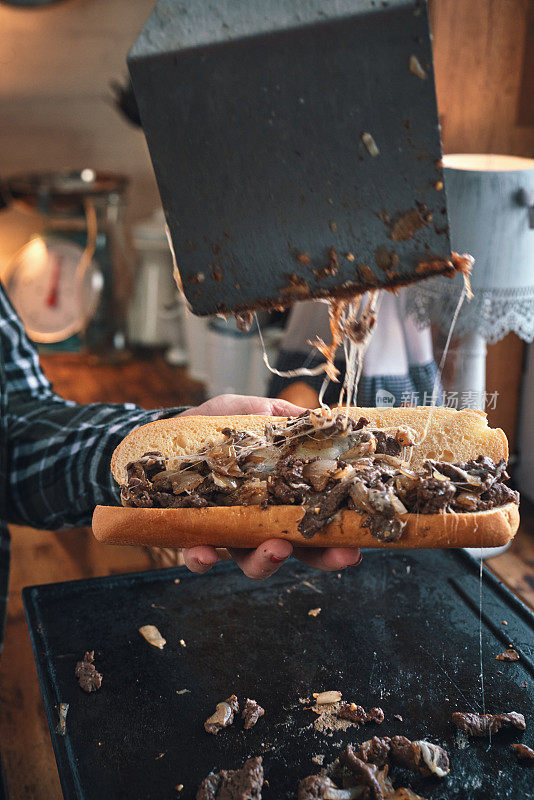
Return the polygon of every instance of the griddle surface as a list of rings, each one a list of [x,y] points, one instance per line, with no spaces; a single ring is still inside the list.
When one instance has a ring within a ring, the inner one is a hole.
[[[519,765],[509,745],[519,740],[533,746],[532,692],[534,616],[489,574],[485,572],[482,627],[486,711],[517,711],[526,714],[527,732],[502,732],[493,737],[490,750],[486,739],[467,741],[449,722],[453,710],[482,711],[479,677],[478,563],[462,552],[414,551],[399,553],[369,551],[360,569],[326,575],[290,561],[274,578],[260,584],[246,579],[232,564],[219,565],[206,576],[193,576],[183,568],[26,588],[24,600],[46,710],[65,798],[194,799],[199,782],[211,769],[236,768],[250,755],[263,755],[266,778],[264,800],[295,799],[298,780],[321,769],[310,760],[314,754],[325,754],[325,764],[332,760],[342,743],[362,741],[374,735],[404,734],[412,738],[427,738],[446,747],[451,759],[451,776],[441,781],[399,772],[395,785],[407,785],[429,799],[534,798],[533,771]],[[324,689],[341,689],[346,700],[384,708],[386,722],[325,736],[310,726],[316,716],[298,701]],[[216,736],[204,732],[203,723],[220,701],[232,693],[256,699],[267,711],[254,728],[244,732],[241,720]],[[87,649],[95,649],[95,663],[104,676],[101,690],[88,696],[78,686],[74,674],[75,663]],[[152,648],[138,633],[139,626],[155,623],[168,643],[162,651]],[[70,703],[65,738],[54,733],[59,701]],[[520,663],[502,663],[494,659],[510,642],[522,653]],[[316,619],[307,614],[315,606],[323,609]],[[184,784],[180,795],[173,787]]]

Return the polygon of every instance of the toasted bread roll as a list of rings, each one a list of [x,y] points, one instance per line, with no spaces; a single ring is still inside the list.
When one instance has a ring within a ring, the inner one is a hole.
[[[322,531],[311,539],[304,539],[296,527],[304,514],[303,508],[292,506],[269,506],[264,509],[257,506],[217,507],[194,509],[150,509],[97,506],[93,518],[93,533],[98,540],[110,544],[137,545],[141,544],[165,547],[191,547],[199,545],[210,545],[220,547],[256,547],[269,538],[285,539],[300,547],[329,547],[408,548],[413,549],[475,547],[495,547],[507,544],[516,533],[519,523],[519,510],[515,503],[477,513],[456,514],[404,515],[407,522],[402,538],[394,543],[377,540],[367,527],[362,526],[363,518],[358,512],[345,510]]]

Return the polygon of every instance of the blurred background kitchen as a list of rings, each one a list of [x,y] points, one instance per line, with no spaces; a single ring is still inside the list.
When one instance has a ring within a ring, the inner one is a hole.
[[[20,0],[12,4],[0,2],[0,181],[4,181],[4,208],[0,212],[0,275],[32,338],[41,346],[43,368],[59,393],[78,402],[131,401],[147,407],[198,403],[206,396],[228,391],[263,395],[269,384],[256,333],[240,334],[221,321],[192,318],[176,289],[156,184],[142,130],[132,121],[136,111],[122,91],[127,87],[125,56],[154,6],[154,0],[65,0],[45,6],[41,0]],[[504,248],[516,261],[503,266],[504,284],[482,284],[487,315],[499,324],[485,328],[465,316],[461,339],[456,336],[443,376],[446,391],[459,393],[463,365],[468,362],[489,402],[485,403],[491,425],[503,427],[509,439],[515,481],[523,492],[522,529],[511,549],[488,563],[525,601],[534,605],[534,543],[530,499],[534,500],[534,424],[530,419],[534,381],[534,276],[532,267],[534,210],[534,162],[461,164],[459,199],[477,193],[461,170],[492,170],[507,188],[511,172],[524,171],[524,192],[517,195],[517,226],[505,231]],[[534,159],[534,0],[430,0],[437,89],[444,153],[508,155]],[[16,798],[60,796],[19,593],[21,586],[153,567],[155,556],[137,548],[115,548],[98,545],[86,529],[51,534],[15,527],[5,660],[0,663],[0,740]],[[275,361],[286,317],[279,314],[261,317],[269,356]],[[19,745],[21,735],[36,754],[28,774]],[[434,323],[435,352],[438,359],[447,330]],[[479,276],[493,256],[477,253]],[[84,285],[78,304],[76,282]]]

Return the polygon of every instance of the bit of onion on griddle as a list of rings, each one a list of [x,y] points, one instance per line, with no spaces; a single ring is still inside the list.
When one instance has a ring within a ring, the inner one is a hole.
[[[58,722],[56,726],[55,732],[62,736],[66,736],[66,719],[69,708],[69,704],[65,702],[61,702],[59,706],[58,713]]]
[[[371,156],[374,157],[378,156],[380,153],[378,146],[371,133],[367,132],[363,132],[361,136],[362,141]]]
[[[162,649],[166,645],[166,640],[162,636],[157,627],[149,624],[150,625],[145,625],[139,628],[139,632],[148,643],[157,648]]]
[[[227,727],[233,723],[235,714],[239,712],[239,704],[236,696],[233,695],[224,701],[217,703],[215,712],[205,721],[204,726],[206,731],[215,735],[223,728]]]
[[[322,705],[335,703],[341,701],[342,694],[340,691],[332,690],[329,690],[318,693],[312,693],[317,705]]]
[[[425,740],[419,740],[413,743],[418,745],[424,762],[430,771],[432,773],[441,778],[446,776],[450,770],[448,766],[445,771],[439,764],[441,758],[443,754],[442,748],[432,743]]]
[[[420,62],[418,58],[413,53],[409,59],[409,68],[412,73],[424,81],[427,77],[427,74]]]

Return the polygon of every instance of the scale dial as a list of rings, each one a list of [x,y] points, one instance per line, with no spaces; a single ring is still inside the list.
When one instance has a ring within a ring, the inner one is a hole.
[[[97,264],[92,260],[84,270],[82,260],[84,250],[74,242],[56,237],[34,237],[15,256],[10,266],[6,286],[7,292],[31,339],[38,343],[49,343],[60,342],[82,331],[96,310],[103,285],[103,278]]]

